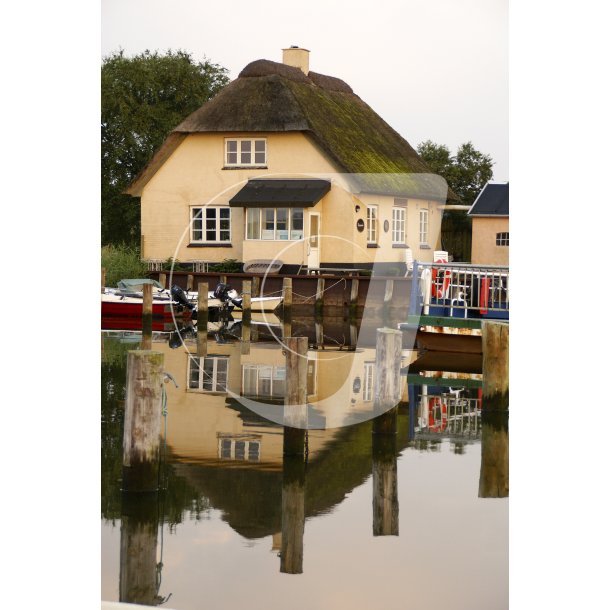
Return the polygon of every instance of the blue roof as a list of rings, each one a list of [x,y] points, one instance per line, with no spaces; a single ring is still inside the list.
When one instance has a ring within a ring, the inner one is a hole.
[[[477,215],[486,216],[509,216],[509,182],[504,183],[487,183],[480,193],[467,214],[471,216]]]

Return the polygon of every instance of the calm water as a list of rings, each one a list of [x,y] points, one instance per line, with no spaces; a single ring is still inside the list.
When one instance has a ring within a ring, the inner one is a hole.
[[[399,408],[397,441],[373,440],[371,421],[345,427],[308,431],[308,461],[282,458],[282,428],[239,405],[229,394],[246,395],[276,407],[283,401],[284,377],[282,351],[271,342],[253,343],[245,355],[238,341],[216,342],[211,337],[206,361],[193,366],[194,342],[172,350],[165,335],[157,335],[152,348],[164,352],[166,370],[173,374],[180,388],[168,384],[165,459],[161,469],[164,491],[151,499],[131,501],[120,493],[122,428],[126,351],[138,347],[138,336],[119,333],[104,336],[102,364],[102,600],[129,601],[183,610],[203,608],[338,608],[499,609],[508,608],[508,503],[507,494],[508,421],[482,421],[476,410],[453,412],[447,391],[428,387],[410,411],[406,403]],[[359,410],[369,396],[371,353],[364,348],[355,353],[336,352],[337,341],[327,341],[336,348],[308,353],[308,394],[321,402],[338,402]],[[317,413],[321,421],[336,422],[346,411],[321,406]],[[454,392],[462,404],[476,404],[477,389]],[[439,400],[450,406],[444,416]]]

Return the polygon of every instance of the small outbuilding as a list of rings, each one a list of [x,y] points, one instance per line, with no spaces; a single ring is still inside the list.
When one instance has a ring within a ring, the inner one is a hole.
[[[483,264],[508,266],[509,262],[509,182],[497,183],[488,182],[482,190],[468,212],[468,214],[472,219],[472,239],[471,262],[475,264]]]

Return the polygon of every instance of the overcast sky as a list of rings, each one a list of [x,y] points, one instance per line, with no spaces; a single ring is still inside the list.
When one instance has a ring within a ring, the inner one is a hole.
[[[482,152],[490,154],[494,160],[494,180],[508,180],[508,0],[381,0],[375,3],[356,0],[312,0],[300,3],[274,0],[259,2],[237,0],[209,3],[198,0],[102,0],[102,57],[122,47],[129,56],[144,50],[182,49],[192,53],[195,59],[207,58],[228,68],[233,79],[248,62],[261,58],[281,61],[281,49],[293,44],[310,49],[310,70],[344,79],[358,95],[414,146],[427,139],[447,145],[454,154],[458,145],[470,140]]]

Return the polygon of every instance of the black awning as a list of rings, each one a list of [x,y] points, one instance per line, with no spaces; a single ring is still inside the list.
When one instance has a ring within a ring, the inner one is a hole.
[[[330,181],[319,179],[255,179],[248,182],[228,203],[232,207],[312,207],[331,189]]]

